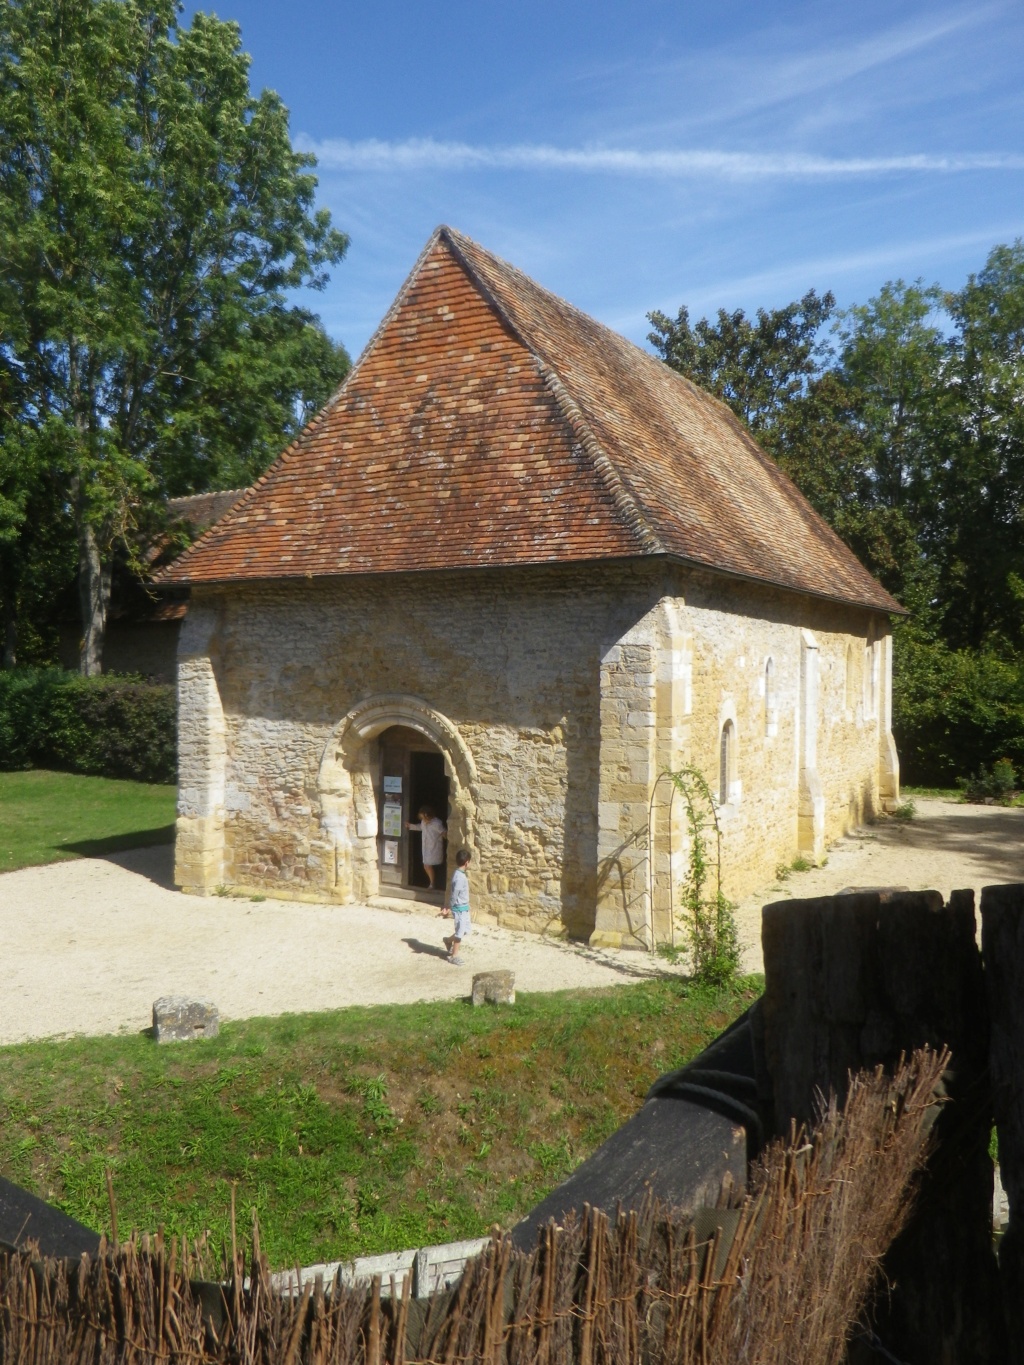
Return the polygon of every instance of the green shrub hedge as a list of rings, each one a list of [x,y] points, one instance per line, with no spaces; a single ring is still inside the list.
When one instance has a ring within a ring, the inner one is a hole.
[[[176,699],[174,686],[147,683],[133,677],[107,676],[91,679],[57,669],[20,669],[0,673],[0,769],[10,770],[41,767],[150,782],[174,782],[176,775]]]
[[[897,624],[894,633],[893,728],[904,782],[944,786],[975,773],[982,763],[988,767],[1007,759],[1018,772],[1024,772],[1024,657],[990,650],[954,651],[938,641],[924,638],[910,622]]]

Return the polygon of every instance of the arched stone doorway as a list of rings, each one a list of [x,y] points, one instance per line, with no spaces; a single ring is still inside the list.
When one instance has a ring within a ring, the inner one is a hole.
[[[377,739],[381,779],[378,798],[378,868],[382,892],[435,900],[441,904],[447,872],[447,861],[431,869],[437,887],[432,887],[425,863],[421,830],[408,827],[420,823],[420,812],[428,812],[447,826],[449,818],[450,782],[446,772],[443,753],[434,742],[417,729],[395,725],[383,731]]]
[[[390,889],[381,879],[384,833],[382,826],[384,799],[381,737],[391,731],[412,732],[428,741],[422,752],[440,753],[448,786],[448,848],[474,847],[477,798],[477,775],[472,756],[455,724],[421,698],[403,694],[382,694],[368,699],[354,707],[335,729],[326,746],[319,770],[318,783],[322,826],[334,848],[334,897],[346,902],[367,900]]]

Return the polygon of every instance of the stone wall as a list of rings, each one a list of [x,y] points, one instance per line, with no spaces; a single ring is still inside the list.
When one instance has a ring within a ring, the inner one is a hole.
[[[377,892],[376,737],[390,724],[412,725],[434,741],[446,756],[452,791],[451,848],[464,841],[473,849],[473,907],[477,919],[637,946],[668,937],[686,860],[681,806],[659,774],[692,762],[717,786],[721,730],[727,719],[734,727],[733,767],[722,809],[727,894],[737,897],[763,883],[803,845],[812,856],[898,789],[898,768],[885,736],[888,639],[885,618],[651,561],[630,564],[236,585],[194,590],[179,652],[181,760],[177,879],[185,889],[208,893],[221,886],[312,900],[361,901]],[[813,765],[807,763],[807,675],[813,664],[818,696]]]
[[[589,569],[333,580],[195,590],[180,653],[183,734],[201,728],[211,700],[199,676],[207,658],[226,726],[222,862],[218,873],[207,872],[207,891],[221,884],[302,898],[347,900],[372,894],[376,827],[365,824],[372,810],[373,734],[360,744],[345,737],[345,717],[370,698],[397,694],[418,699],[455,728],[476,769],[463,818],[473,820],[473,906],[478,919],[586,935],[593,926],[596,871],[601,655],[656,603],[659,590],[647,566],[604,569],[599,584]],[[341,748],[347,777],[324,803],[320,786],[324,756]],[[192,769],[204,756],[194,745],[182,750],[182,792],[204,785]],[[183,799],[180,832],[187,837],[200,805]],[[178,879],[194,889],[200,881],[181,852]],[[383,710],[378,727],[418,720]],[[202,625],[216,616],[220,623],[215,633]]]
[[[777,865],[802,855],[818,861],[829,843],[880,810],[882,799],[898,795],[898,766],[887,729],[886,680],[891,654],[887,620],[876,614],[703,575],[691,575],[686,585],[686,614],[694,644],[691,755],[718,795],[721,728],[728,718],[735,726],[735,772],[728,800],[721,806],[726,893],[735,900],[769,881]],[[815,762],[810,782],[802,761],[801,730],[809,670],[816,670]],[[812,811],[801,821],[801,803],[815,784],[821,801],[816,830]],[[889,786],[880,788],[880,758],[883,748],[889,757]],[[864,673],[873,668],[876,680],[873,705]],[[866,654],[869,632],[874,643]]]

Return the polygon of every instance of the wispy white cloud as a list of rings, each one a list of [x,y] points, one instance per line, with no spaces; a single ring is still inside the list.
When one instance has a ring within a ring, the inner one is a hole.
[[[786,263],[774,268],[712,282],[704,280],[687,291],[676,290],[693,313],[712,308],[735,306],[736,300],[773,298],[781,291],[805,291],[808,287],[831,288],[842,277],[877,270],[887,277],[909,266],[915,275],[930,264],[967,249],[992,246],[996,243],[1011,241],[1020,236],[1023,223],[991,226],[982,230],[887,243],[867,250],[839,252]],[[630,311],[605,319],[609,326],[630,334],[636,333],[645,319],[645,313]]]
[[[951,174],[975,171],[1024,171],[1024,154],[993,152],[881,156],[831,157],[795,152],[734,152],[712,149],[649,150],[600,147],[564,148],[544,144],[484,145],[427,138],[399,141],[334,139],[319,141],[308,138],[297,139],[302,148],[315,154],[322,169],[355,172],[388,172],[513,170],[592,173],[672,179],[682,178],[751,179],[808,179],[866,177],[903,173]]]
[[[724,112],[730,119],[761,111],[776,104],[800,102],[823,91],[833,92],[852,81],[861,82],[870,73],[914,57],[943,44],[966,29],[978,29],[1004,7],[995,3],[956,8],[914,19],[844,42],[832,35],[827,45],[819,44],[805,51],[778,50],[778,37],[793,38],[784,29],[773,42],[771,30],[757,35],[769,50],[710,54],[720,83],[730,93],[714,113],[719,118]],[[873,82],[872,93],[876,99],[880,91]]]

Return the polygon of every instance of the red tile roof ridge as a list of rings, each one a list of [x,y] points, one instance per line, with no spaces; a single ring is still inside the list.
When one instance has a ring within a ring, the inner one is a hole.
[[[694,400],[711,408],[740,438],[780,489],[788,493],[793,485],[774,460],[763,450],[726,402],[668,365],[565,298],[544,287],[514,264],[503,259],[456,229],[442,224],[431,238],[431,245],[440,235],[446,239],[459,260],[505,324],[525,347],[541,360],[542,365],[557,375],[557,370],[535,339],[521,329],[494,293],[479,270],[474,267],[470,253],[478,252],[513,277],[521,287],[546,295],[590,327],[596,327],[619,349],[628,348],[632,359],[641,361],[656,371],[658,379],[684,386]],[[585,419],[559,379],[563,410],[570,421],[569,407],[577,414],[583,429],[590,431]],[[591,433],[594,451],[600,452],[615,478],[624,483],[623,479]],[[820,526],[835,540],[844,544],[827,522],[807,504]]]
[[[619,487],[635,510],[637,525],[630,518],[631,530],[642,526],[649,553],[667,552],[622,473],[596,440],[576,402],[569,395],[555,367],[533,335],[521,328],[472,260],[476,254],[510,278],[508,284],[524,295],[535,292],[553,301],[588,328],[597,328],[614,348],[646,366],[658,382],[683,386],[696,403],[705,407],[732,430],[793,509],[846,556],[851,550],[828,523],[800,494],[783,470],[759,445],[728,404],[563,297],[545,288],[519,268],[452,227],[441,225],[432,236],[430,246],[441,236],[505,325],[539,361],[543,369],[555,375],[560,393],[553,388],[564,415],[574,428],[591,434],[587,451],[603,476],[610,474],[609,488]],[[879,599],[875,605],[901,616],[909,613],[875,581]],[[720,572],[727,571],[713,560],[682,555],[670,549],[672,557]],[[792,588],[792,584],[752,574],[752,581],[776,582],[779,587]],[[836,595],[821,594],[831,600],[857,600]],[[620,512],[627,509],[616,499]],[[572,413],[578,414],[578,427]]]
[[[248,490],[247,486],[230,489],[215,489],[167,498],[165,504],[167,512],[173,519],[185,522],[204,531],[212,522],[204,522],[205,515],[212,512],[214,521],[218,520],[236,504]]]
[[[802,517],[814,524],[817,533],[831,539],[844,553],[850,553],[849,548],[834,529],[803,495],[794,501],[792,493],[797,487],[779,465],[758,443],[745,425],[725,401],[709,391],[702,389],[686,377],[673,370],[661,361],[656,361],[678,380],[688,385],[698,399],[716,410],[720,419],[729,426],[756,458],[767,475]],[[898,615],[909,615],[908,611],[883,588],[882,592],[892,605],[887,609]]]
[[[644,553],[665,554],[665,547],[650,525],[627,482],[603,449],[578,405],[569,393],[556,369],[534,339],[520,328],[461,247],[460,242],[470,240],[449,227],[441,226],[435,235],[444,237],[457,260],[504,325],[536,360],[539,372],[581,447],[591,461],[608,490],[618,513],[635,537]],[[474,243],[478,250],[484,250]]]
[[[667,550],[648,522],[626,480],[616,468],[599,443],[578,406],[569,394],[557,372],[542,361],[538,355],[539,368],[545,383],[555,398],[562,413],[608,489],[616,508],[623,520],[636,537],[644,553],[653,554],[664,554]]]

